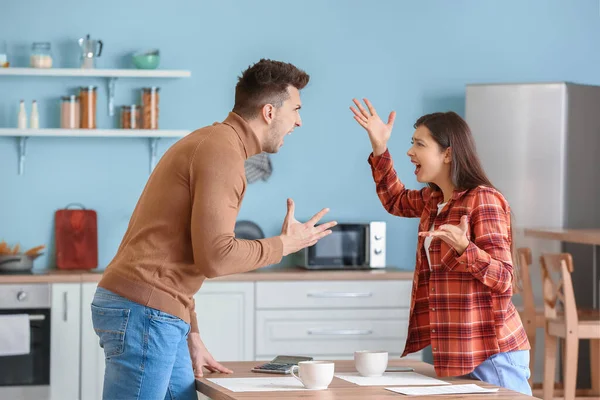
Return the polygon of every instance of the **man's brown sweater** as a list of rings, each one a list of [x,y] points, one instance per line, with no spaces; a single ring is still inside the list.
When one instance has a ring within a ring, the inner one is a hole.
[[[198,332],[193,297],[206,278],[245,272],[281,261],[283,245],[279,237],[257,240],[239,240],[234,237],[234,227],[246,188],[244,163],[247,158],[261,152],[259,139],[248,124],[238,115],[231,112],[223,122],[196,130],[173,145],[163,156],[151,175],[134,210],[127,230],[115,256],[105,271],[99,285],[132,301],[176,316],[191,324],[192,332]]]

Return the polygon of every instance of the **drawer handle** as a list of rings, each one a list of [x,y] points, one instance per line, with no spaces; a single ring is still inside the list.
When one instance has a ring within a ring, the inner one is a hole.
[[[368,297],[372,297],[374,293],[370,292],[320,292],[318,293],[308,293],[306,297],[321,298],[349,298]]]
[[[366,335],[370,335],[373,333],[372,330],[347,329],[334,330],[328,329],[310,329],[306,332],[310,335]]]

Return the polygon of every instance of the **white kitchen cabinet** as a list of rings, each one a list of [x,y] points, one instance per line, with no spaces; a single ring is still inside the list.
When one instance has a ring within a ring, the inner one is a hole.
[[[91,304],[97,287],[97,283],[82,283],[81,292],[81,395],[81,400],[101,400],[103,387],[105,364],[105,359],[103,350],[99,345],[99,339],[93,328],[91,312]]]
[[[256,282],[256,358],[260,360],[271,359],[280,354],[289,354],[310,356],[316,359],[352,359],[355,350],[387,350],[391,358],[398,358],[403,352],[407,334],[412,280],[388,280],[386,281],[312,281]],[[421,353],[417,353],[410,358],[422,359]]]
[[[200,335],[208,350],[217,361],[245,361],[254,360],[254,282],[206,282],[195,296],[196,310]]]
[[[51,400],[80,399],[80,337],[81,315],[80,311],[81,303],[81,283],[57,283],[52,285],[51,291],[52,305],[51,311],[50,376]]]

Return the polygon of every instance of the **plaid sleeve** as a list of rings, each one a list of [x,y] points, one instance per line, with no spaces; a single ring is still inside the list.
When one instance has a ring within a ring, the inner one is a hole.
[[[426,188],[419,190],[409,190],[405,188],[404,184],[400,181],[394,168],[392,159],[388,149],[384,153],[376,157],[371,152],[368,161],[371,166],[373,177],[376,184],[377,195],[385,209],[391,214],[403,217],[420,217],[422,213],[429,195],[430,189]]]
[[[441,263],[451,270],[463,270],[470,273],[477,279],[497,293],[503,293],[511,288],[513,280],[513,271],[511,251],[511,241],[510,210],[507,203],[499,193],[492,189],[480,189],[470,216],[471,237],[475,239],[471,241],[462,255],[458,256],[456,252],[448,252]]]

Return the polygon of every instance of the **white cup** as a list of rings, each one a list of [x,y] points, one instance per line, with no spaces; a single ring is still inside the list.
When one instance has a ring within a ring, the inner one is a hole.
[[[361,350],[354,353],[355,368],[361,376],[368,377],[377,377],[382,376],[388,365],[388,352],[384,351],[379,351]]]
[[[300,361],[297,366],[292,366],[291,374],[303,384],[307,389],[320,390],[326,389],[332,381],[334,374],[334,362],[328,361]],[[294,373],[297,368],[298,372],[298,376]]]

